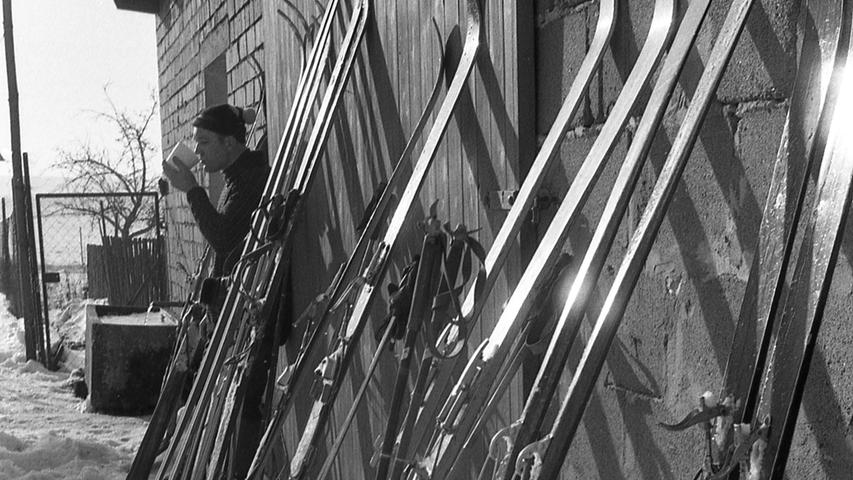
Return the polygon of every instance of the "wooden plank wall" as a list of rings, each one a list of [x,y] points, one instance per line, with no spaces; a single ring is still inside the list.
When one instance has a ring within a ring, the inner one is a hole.
[[[291,289],[295,312],[300,313],[310,300],[326,288],[339,265],[345,261],[357,238],[354,230],[377,185],[386,179],[415,126],[439,72],[440,47],[446,52],[442,94],[415,152],[414,161],[429,131],[461,52],[465,29],[464,0],[438,1],[375,1],[357,63],[330,135],[325,159],[298,225],[294,245]],[[492,0],[482,5],[484,19],[480,54],[421,194],[419,207],[410,215],[404,236],[399,241],[371,321],[360,343],[361,348],[339,396],[328,439],[336,433],[376,347],[373,326],[380,323],[386,312],[385,284],[398,281],[400,270],[419,247],[421,235],[416,223],[425,217],[429,205],[438,200],[439,219],[478,230],[477,237],[488,249],[506,214],[485,208],[482,200],[490,190],[518,188],[520,178],[536,150],[533,123],[533,72],[525,63],[532,59],[532,7],[508,0]],[[272,159],[289,109],[299,70],[299,41],[284,17],[296,15],[284,2],[266,2],[265,24],[270,146]],[[397,364],[391,351],[386,351],[339,457],[335,478],[355,479],[373,477],[369,462],[376,438],[382,433]],[[511,257],[471,338],[475,346],[490,331],[511,288],[520,276],[521,256],[517,250]],[[307,384],[285,433],[288,450],[292,452],[311,404]],[[519,412],[522,395],[516,384],[499,409],[490,430],[495,430]],[[311,0],[292,0],[309,22],[320,17],[321,9]],[[334,44],[339,44],[354,1],[344,0],[346,14],[339,17]],[[295,334],[284,349],[287,357],[299,344]],[[439,26],[440,41],[431,25],[433,17]]]

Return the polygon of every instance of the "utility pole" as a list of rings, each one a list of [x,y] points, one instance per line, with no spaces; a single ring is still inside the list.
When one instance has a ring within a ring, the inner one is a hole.
[[[33,286],[29,260],[30,256],[25,201],[25,192],[23,176],[17,79],[15,61],[11,0],[2,0],[5,51],[10,113],[12,164],[13,175],[12,180],[15,241],[21,308],[25,325],[26,359],[36,359],[36,339],[37,321],[34,315]]]

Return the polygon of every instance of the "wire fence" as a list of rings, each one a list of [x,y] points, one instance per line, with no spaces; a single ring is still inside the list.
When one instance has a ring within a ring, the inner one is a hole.
[[[151,302],[168,298],[166,275],[166,262],[160,228],[159,195],[153,191],[137,194],[36,194],[36,215],[38,223],[42,292],[45,311],[63,308],[74,301],[89,298],[107,298],[113,305],[146,305]]]

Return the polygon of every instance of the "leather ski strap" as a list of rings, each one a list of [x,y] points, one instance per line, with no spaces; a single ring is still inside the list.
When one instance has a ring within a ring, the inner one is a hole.
[[[447,345],[442,345],[441,334],[449,324],[462,332],[455,338],[462,339],[467,338],[468,324],[463,321],[462,306],[459,299],[472,276],[474,258],[479,262],[473,288],[477,289],[479,285],[484,285],[485,277],[485,251],[481,244],[470,235],[476,231],[468,231],[462,224],[452,229],[446,223],[442,230],[450,237],[450,243],[446,253],[442,258],[441,267],[442,280],[433,302],[432,311],[424,328],[425,343],[432,354],[437,358],[444,359],[456,356],[463,350],[464,342],[460,341]]]

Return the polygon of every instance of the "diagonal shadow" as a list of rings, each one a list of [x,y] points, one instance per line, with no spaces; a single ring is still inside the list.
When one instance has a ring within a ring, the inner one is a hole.
[[[794,80],[794,73],[796,69],[796,57],[790,53],[796,49],[795,34],[790,38],[788,45],[783,45],[774,31],[774,24],[771,20],[765,4],[771,4],[768,0],[755,2],[746,23],[745,29],[749,36],[761,62],[761,66],[768,74],[774,90],[770,95],[783,96],[789,96]],[[789,17],[794,19],[798,17],[800,5],[805,2],[790,2],[792,10]],[[784,5],[774,1],[780,9],[784,9]],[[783,24],[778,19],[775,23],[779,25]],[[796,29],[796,21],[792,24]]]
[[[676,243],[682,253],[682,259],[686,273],[694,285],[719,368],[723,371],[728,345],[728,335],[721,334],[720,327],[731,329],[734,322],[734,317],[725,295],[725,291],[715,266],[700,259],[697,250],[701,245],[712,245],[696,208],[681,179],[666,214]],[[733,134],[718,102],[713,101],[704,120],[697,139],[705,153],[708,162],[724,192],[730,183],[739,184],[741,178],[745,178],[744,169],[734,156]],[[693,95],[704,68],[695,46],[688,58],[678,83],[689,98]],[[670,135],[663,126],[658,132],[649,155],[650,165],[654,167],[655,173],[659,172],[672,146]],[[753,224],[748,227],[751,233],[745,237],[756,239],[757,227]],[[749,211],[760,212],[752,193]],[[747,228],[742,222],[736,226],[739,233]],[[751,244],[752,240],[745,240],[742,234],[741,244]],[[697,151],[694,146],[691,158],[696,157]],[[736,213],[736,208],[729,203],[730,210]],[[671,103],[678,100],[677,94]]]
[[[624,480],[628,478],[620,471],[619,462],[613,460],[622,458],[616,447],[611,436],[607,440],[601,435],[594,434],[597,432],[606,432],[608,427],[607,414],[597,389],[591,395],[582,419],[583,427],[586,432],[593,458],[599,478],[617,480]]]
[[[805,390],[802,407],[812,425],[825,425],[826,427],[809,429],[820,449],[819,459],[826,478],[843,478],[853,472],[853,442],[848,431],[844,428],[849,420],[839,401],[836,393],[833,389],[827,366],[825,355],[821,346],[817,346],[812,359]]]
[[[635,395],[643,401],[626,401],[627,386],[622,389],[613,388],[620,407],[621,419],[627,434],[635,451],[634,458],[642,474],[641,478],[674,479],[670,466],[665,462],[667,458],[655,442],[649,440],[655,437],[644,420],[653,416],[648,403],[659,395],[660,388],[649,368],[638,362],[630,362],[625,351],[625,347],[617,337],[610,349],[606,359],[606,364],[615,385],[642,386],[649,391],[636,391]],[[592,454],[601,473],[614,468],[612,458],[624,458],[624,447],[621,455],[605,454],[609,450],[614,450],[617,440],[612,438],[607,443],[601,435],[592,435],[594,431],[607,431],[608,422],[599,396],[593,394],[584,413],[584,423],[590,439]],[[586,250],[593,235],[586,217],[582,217],[572,230],[570,240],[573,247],[581,251]],[[586,319],[591,324],[598,318],[601,312],[607,292],[600,289],[600,280],[595,286],[586,310]],[[572,371],[576,371],[582,348],[572,348],[568,364]],[[622,478],[622,472],[602,474],[600,478]],[[643,375],[641,379],[634,369],[639,369]],[[580,347],[583,342],[579,340],[574,345]],[[641,409],[637,405],[641,402],[645,405]],[[604,271],[598,278],[605,277]]]
[[[487,54],[488,50],[484,48],[478,56],[476,64],[483,82],[485,97],[488,103],[488,111],[491,115],[497,128],[504,151],[509,152],[518,151],[514,147],[519,141],[517,132],[513,129],[511,120],[509,116],[501,87],[490,55]],[[507,158],[507,167],[513,170],[513,178],[517,178],[521,182],[518,159]],[[486,106],[480,106],[481,110]]]

